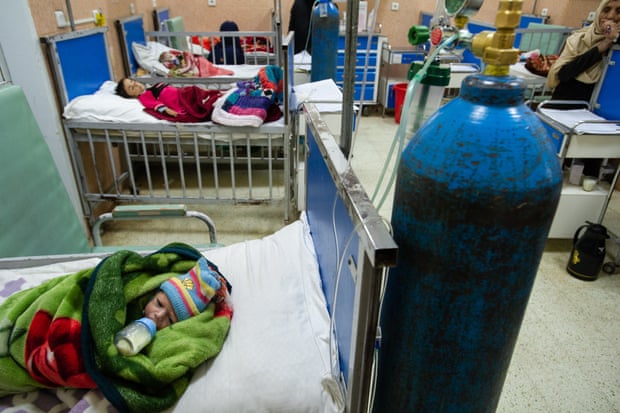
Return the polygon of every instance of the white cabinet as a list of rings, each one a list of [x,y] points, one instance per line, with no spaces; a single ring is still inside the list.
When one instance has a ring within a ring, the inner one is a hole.
[[[585,120],[597,116],[588,111],[574,113],[575,119],[581,119],[579,129],[569,128],[557,120],[562,116],[561,121],[566,122],[564,115],[549,112],[539,106],[538,114],[547,130],[558,153],[561,163],[566,159],[577,158],[581,159],[596,158],[620,158],[620,129],[615,122],[603,123]],[[565,171],[561,197],[550,231],[549,238],[572,238],[577,228],[587,221],[599,223],[603,220],[609,201],[613,193],[613,188],[606,182],[601,182],[591,191],[585,191],[581,185],[574,185],[569,183],[569,174]],[[615,171],[612,185],[617,178],[620,167]]]

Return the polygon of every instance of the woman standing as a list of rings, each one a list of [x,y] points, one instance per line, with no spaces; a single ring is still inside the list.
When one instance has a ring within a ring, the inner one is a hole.
[[[591,25],[576,31],[567,38],[565,45],[558,59],[552,66],[547,77],[547,87],[553,88],[552,100],[578,100],[589,101],[596,83],[600,79],[602,71],[602,60],[614,43],[618,43],[618,38],[620,18],[620,0],[602,0],[596,12],[595,18]]]

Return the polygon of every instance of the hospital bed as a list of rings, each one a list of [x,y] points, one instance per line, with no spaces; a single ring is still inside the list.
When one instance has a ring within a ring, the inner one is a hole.
[[[562,165],[566,159],[611,159],[620,158],[620,113],[617,102],[620,74],[617,63],[620,59],[620,48],[616,45],[604,59],[603,74],[596,86],[590,102],[564,101],[543,101],[538,106],[536,112],[547,130]],[[593,191],[587,192],[582,189],[579,182],[571,183],[569,170],[565,171],[565,179],[559,205],[549,234],[549,238],[572,238],[578,227],[587,221],[598,223],[602,222],[617,181],[620,169],[616,167],[609,182],[599,181]],[[581,104],[582,108],[574,108]]]
[[[63,123],[85,214],[92,226],[103,205],[110,203],[206,204],[259,203],[283,204],[284,220],[288,221],[293,202],[291,171],[289,163],[291,147],[289,138],[291,121],[289,100],[292,86],[292,49],[288,46],[293,34],[288,35],[281,44],[281,52],[284,56],[282,116],[278,121],[264,123],[259,127],[239,126],[225,126],[211,122],[191,123],[174,123],[157,119],[145,113],[137,99],[124,99],[114,94],[114,87],[104,27],[43,38],[60,100],[63,107]],[[89,59],[83,59],[84,49],[89,51]]]
[[[397,247],[315,107],[307,104],[303,109],[308,132],[307,162],[311,171],[307,176],[308,201],[302,217],[267,237],[219,248],[207,248],[199,250],[217,265],[233,286],[231,298],[235,309],[230,331],[220,353],[195,371],[191,383],[175,406],[167,410],[174,412],[336,412],[345,410],[353,412],[364,412],[372,396],[372,364],[377,341],[377,321],[384,270],[396,262]],[[2,215],[8,222],[21,216],[28,216],[33,222],[37,217],[29,214],[31,204],[41,201],[48,210],[44,220],[53,226],[41,232],[34,221],[30,233],[25,226],[20,227],[25,239],[36,240],[45,245],[34,256],[0,258],[0,302],[6,298],[6,294],[37,285],[46,279],[91,267],[100,262],[102,254],[89,251],[85,233],[79,231],[80,219],[61,208],[51,208],[49,196],[34,196],[25,190],[12,194],[11,201],[24,207],[13,216]],[[109,411],[110,405],[102,390],[44,389],[0,398],[0,405],[28,411],[83,411],[89,408],[99,411]],[[23,187],[27,189],[32,181],[41,181],[40,168],[54,168],[51,156],[47,156],[48,163],[37,165],[33,174],[24,174],[28,166],[17,161]],[[22,95],[21,104],[14,109],[22,112],[29,110],[19,86],[10,86],[10,92]],[[29,131],[35,122],[31,112],[26,116],[19,116],[20,124]],[[63,187],[58,174],[49,174],[45,178],[51,188]],[[37,150],[47,148],[39,131]],[[51,237],[68,232],[72,228],[71,237]],[[19,151],[6,156],[16,158],[23,154]],[[5,90],[0,89],[0,101],[6,97]],[[12,176],[12,170],[5,170],[6,176]],[[10,239],[3,237],[3,243],[12,243]],[[66,195],[58,192],[55,199]],[[15,101],[10,95],[11,108]]]
[[[516,46],[524,57],[528,52],[536,51],[543,56],[552,55],[559,55],[567,37],[572,33],[573,29],[563,26],[538,23],[529,23],[528,27],[516,29],[516,33],[518,37],[516,41]],[[546,77],[528,70],[525,58],[510,66],[510,75],[518,77],[522,79],[527,87],[527,92],[526,99],[531,102],[539,102],[547,98],[550,93],[546,87]]]
[[[272,15],[272,29],[268,31],[221,32],[217,31],[186,31],[182,16],[170,17],[159,23],[163,30],[145,31],[143,15],[133,15],[116,21],[126,77],[140,76],[141,80],[150,83],[172,77],[166,81],[182,84],[195,84],[218,85],[222,88],[235,81],[253,78],[261,67],[268,65],[281,65],[280,47],[282,34],[276,19]],[[233,37],[238,38],[245,57],[245,64],[240,64],[235,61],[225,61],[216,66],[232,71],[234,75],[203,77],[175,77],[158,59],[162,52],[171,50],[188,51],[195,55],[206,58],[216,43]]]

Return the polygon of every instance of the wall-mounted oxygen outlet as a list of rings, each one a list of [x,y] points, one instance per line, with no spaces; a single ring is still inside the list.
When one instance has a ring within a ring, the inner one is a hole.
[[[548,10],[547,8],[543,8],[541,11],[540,15],[543,17],[547,17],[548,15]]]
[[[594,12],[596,11],[591,11],[588,13],[587,20],[588,21],[594,21],[596,13]]]
[[[208,6],[215,7],[216,5],[216,0],[208,0],[207,2]]]
[[[397,2],[392,2],[391,5],[391,10],[394,11],[398,11],[399,9],[399,3]]]
[[[60,10],[57,10],[53,13],[55,13],[55,16],[58,28],[59,27],[67,27],[68,25],[68,23],[65,16],[64,11]]]

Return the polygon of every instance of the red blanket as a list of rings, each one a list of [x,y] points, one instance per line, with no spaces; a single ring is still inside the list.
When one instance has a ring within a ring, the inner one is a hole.
[[[210,121],[214,103],[223,93],[218,90],[208,90],[195,86],[187,86],[180,89],[179,98],[179,103],[185,110],[187,114],[179,114],[176,118],[165,113],[161,113],[155,110],[146,108],[144,110],[156,118],[176,122],[183,122],[185,123]]]

